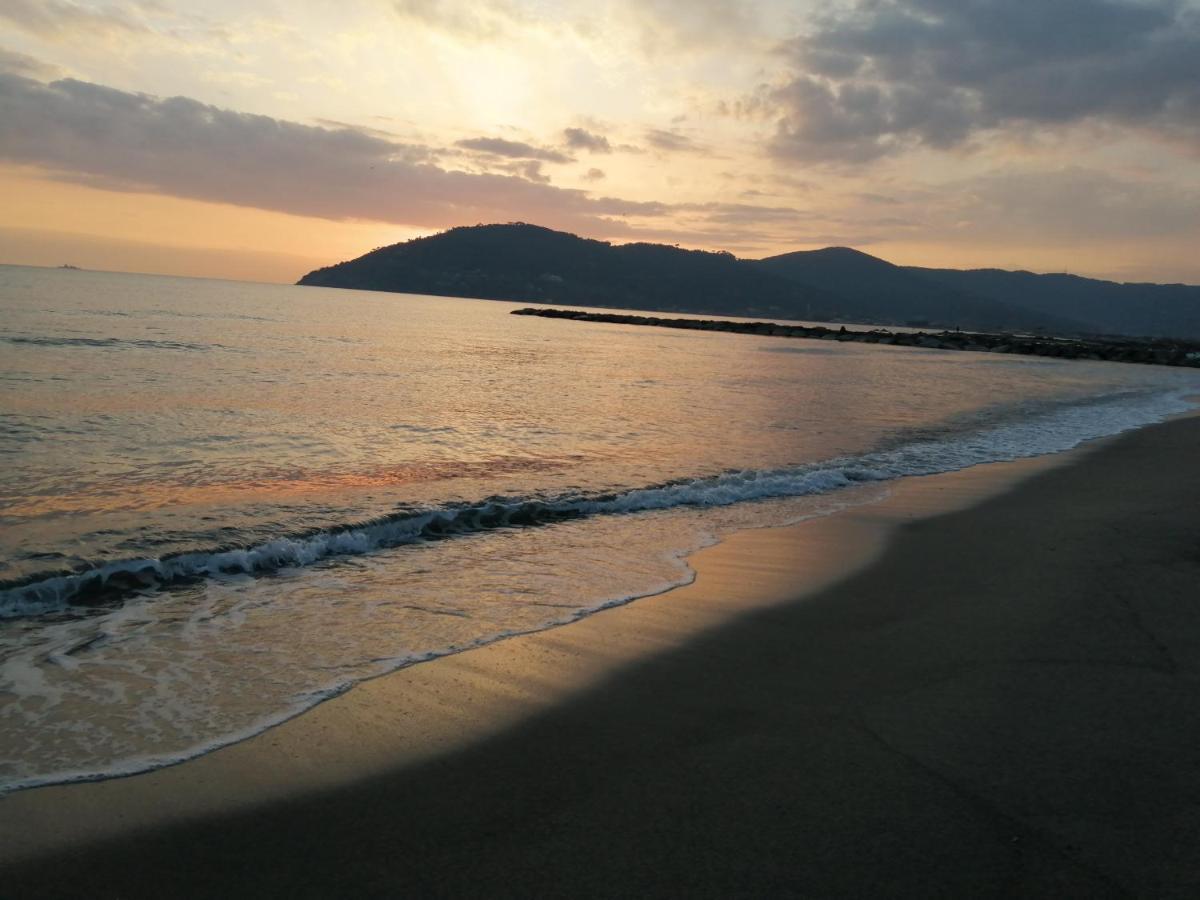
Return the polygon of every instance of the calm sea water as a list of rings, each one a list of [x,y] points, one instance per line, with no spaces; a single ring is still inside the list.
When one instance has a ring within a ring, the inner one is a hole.
[[[507,315],[517,304],[144,276],[0,267],[0,789],[136,771],[186,758],[262,730],[368,677],[512,634],[551,626],[690,580],[684,555],[734,529],[793,521],[880,498],[895,478],[1056,451],[1185,411],[1200,382],[1192,371],[578,323]]]

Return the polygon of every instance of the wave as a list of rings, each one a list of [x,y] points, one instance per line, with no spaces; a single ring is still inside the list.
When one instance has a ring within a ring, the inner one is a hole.
[[[624,514],[681,507],[719,507],[744,502],[827,493],[850,485],[958,470],[982,463],[1006,461],[1068,450],[1084,442],[1150,424],[1193,409],[1185,390],[1153,395],[1127,395],[1055,409],[1026,419],[963,432],[912,440],[864,454],[769,470],[743,470],[599,494],[580,493],[545,497],[495,496],[478,502],[402,511],[377,519],[281,537],[256,544],[110,562],[74,572],[35,576],[0,587],[0,619],[64,612],[72,607],[118,602],[126,596],[233,574],[263,575],[334,558],[497,529],[541,526],[583,517]]]

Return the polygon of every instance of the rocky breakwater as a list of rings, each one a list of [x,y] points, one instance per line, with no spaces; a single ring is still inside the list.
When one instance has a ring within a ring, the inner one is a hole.
[[[1071,338],[1018,334],[953,331],[911,331],[895,332],[881,328],[866,330],[765,322],[748,322],[584,312],[552,308],[521,308],[511,314],[583,321],[725,332],[765,336],[868,343],[932,349],[970,351],[1160,365],[1200,367],[1200,343],[1174,340],[1095,337]]]

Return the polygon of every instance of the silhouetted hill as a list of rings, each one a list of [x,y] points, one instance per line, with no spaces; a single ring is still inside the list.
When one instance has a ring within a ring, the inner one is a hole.
[[[1200,338],[1200,288],[1177,285],[1124,285],[1072,276],[989,270],[965,271],[900,267],[853,249],[839,247],[790,253],[761,260],[741,260],[728,253],[695,251],[651,243],[615,245],[523,223],[455,228],[440,234],[374,250],[361,257],[310,272],[298,282],[307,285],[614,308],[893,325],[913,324],[974,330],[1039,331],[1062,334],[1099,333]]]
[[[947,287],[1003,302],[1019,303],[1026,308],[1079,321],[1084,324],[1085,330],[1097,333],[1200,339],[1200,287],[1177,284],[1119,283],[1065,274],[1036,274],[1025,271],[1009,271],[994,269],[963,270],[908,267],[909,273]]]
[[[299,284],[429,294],[619,308],[793,317],[831,315],[839,300],[814,289],[801,289],[729,254],[685,250],[670,246],[642,243],[616,246],[532,225],[519,223],[456,228],[436,235],[378,249],[359,258],[308,273]]]
[[[1061,333],[1072,333],[1081,329],[1082,325],[1065,316],[1024,308],[1009,300],[1002,301],[977,295],[921,277],[911,271],[851,248],[831,247],[822,250],[793,252],[760,260],[757,264],[768,271],[812,288],[837,294],[848,302],[844,305],[858,321],[926,324],[967,327],[977,330],[1019,330],[1038,329]]]

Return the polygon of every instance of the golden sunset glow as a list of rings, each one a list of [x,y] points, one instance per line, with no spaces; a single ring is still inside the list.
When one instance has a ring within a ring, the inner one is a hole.
[[[1200,10],[1195,3],[1102,0],[1045,6],[915,0],[834,4],[671,0],[536,3],[531,0],[353,0],[337,4],[270,4],[0,0],[0,262],[54,264],[278,281],[385,244],[463,224],[520,220],[618,242],[649,240],[755,256],[830,245],[851,245],[899,263],[1067,270],[1118,279],[1200,282],[1192,248],[1200,241],[1199,87]]]
[[[283,282],[293,281],[293,272],[327,264],[330,253],[346,256],[429,231],[381,224],[334,222],[230,205],[189,200],[151,193],[109,191],[60,182],[42,172],[25,168],[0,170],[0,193],[4,194],[6,218],[0,229],[0,246],[13,249],[13,256],[30,265],[60,265],[67,262],[89,268]]]

